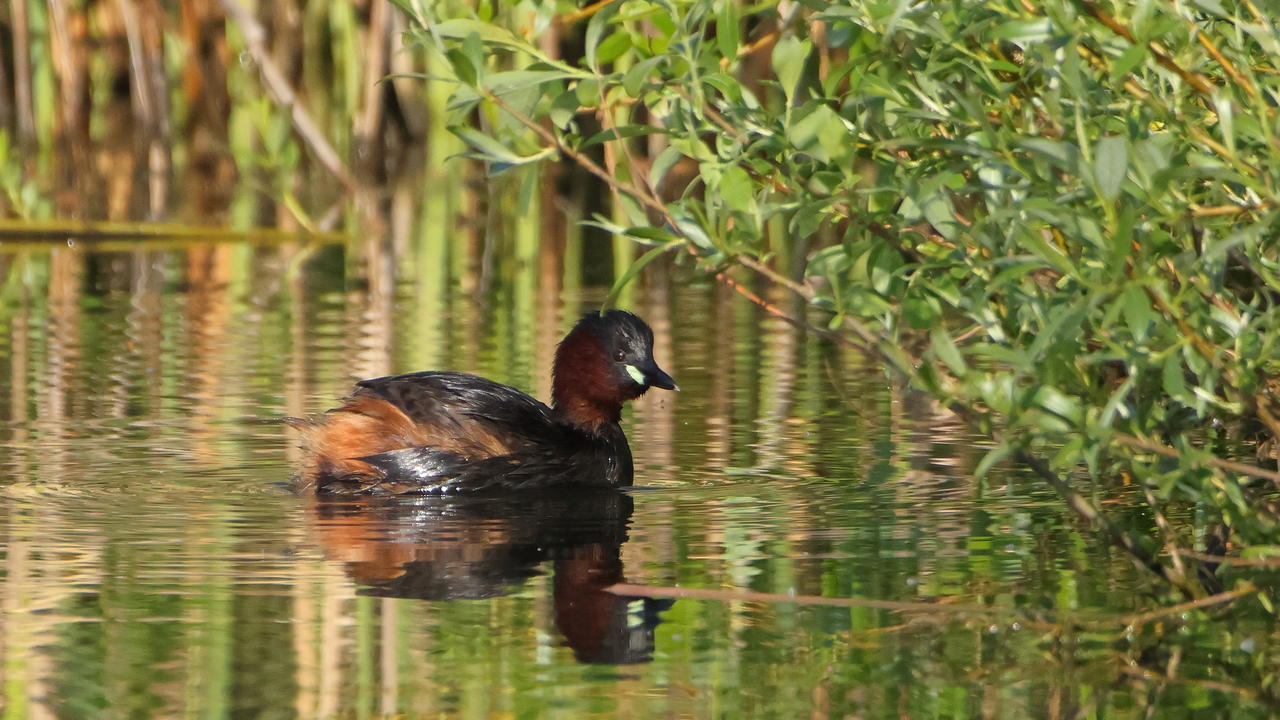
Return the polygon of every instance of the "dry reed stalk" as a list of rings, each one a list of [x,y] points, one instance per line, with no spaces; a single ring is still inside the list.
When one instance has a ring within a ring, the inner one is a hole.
[[[16,118],[17,136],[20,144],[25,145],[31,143],[35,136],[35,125],[32,86],[32,72],[29,18],[26,3],[19,1],[11,4],[11,15],[14,50],[14,111]]]

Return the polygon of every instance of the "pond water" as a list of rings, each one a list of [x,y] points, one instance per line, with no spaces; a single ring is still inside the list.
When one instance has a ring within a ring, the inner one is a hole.
[[[1135,622],[1132,614],[1160,607],[1160,592],[1123,557],[1077,525],[1050,490],[1016,467],[999,467],[980,482],[971,477],[985,447],[927,402],[892,385],[862,358],[774,320],[686,269],[653,265],[622,300],[655,328],[658,361],[683,387],[679,394],[652,391],[627,412],[625,424],[636,458],[636,487],[622,494],[320,502],[289,492],[299,449],[278,418],[324,411],[359,378],[430,368],[475,372],[548,398],[551,353],[579,313],[598,307],[609,287],[591,248],[492,256],[482,248],[460,259],[406,253],[389,233],[308,243],[289,239],[156,239],[0,244],[0,540],[3,610],[0,654],[5,718],[257,718],[498,717],[543,718],[1266,717],[1277,705],[1264,689],[1277,651],[1276,630],[1264,613],[1237,607],[1225,623],[1177,612]],[[814,598],[853,598],[846,606],[822,605]]]

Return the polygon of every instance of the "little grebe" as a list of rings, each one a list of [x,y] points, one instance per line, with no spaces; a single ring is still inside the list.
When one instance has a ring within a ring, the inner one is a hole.
[[[303,431],[308,458],[298,479],[301,486],[319,493],[346,494],[450,493],[513,489],[535,489],[558,485],[626,486],[632,482],[632,458],[620,421],[622,404],[641,395],[650,387],[679,389],[652,358],[653,332],[642,320],[627,311],[585,314],[558,347],[554,362],[551,408],[514,388],[469,374],[431,371],[361,381],[340,406],[318,419],[289,419],[289,424]]]

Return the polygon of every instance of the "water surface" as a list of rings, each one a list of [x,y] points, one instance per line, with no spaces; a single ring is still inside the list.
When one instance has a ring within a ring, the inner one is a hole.
[[[5,718],[670,717],[992,717],[1266,717],[1274,705],[1263,688],[1277,650],[1275,628],[1264,614],[1239,607],[1227,622],[1125,622],[1126,615],[1158,606],[1150,580],[1066,516],[1052,492],[1014,466],[972,479],[985,447],[926,401],[891,384],[862,358],[787,326],[681,268],[655,266],[623,300],[657,331],[657,358],[684,389],[678,394],[653,391],[628,411],[625,423],[636,455],[636,487],[628,492],[523,498],[317,502],[288,491],[299,450],[278,418],[325,410],[359,378],[430,368],[472,371],[547,397],[554,345],[582,311],[597,308],[607,289],[582,246],[523,256],[408,253],[380,236],[327,243],[230,241],[0,246],[0,534],[3,610],[0,650]],[[804,596],[930,603],[928,610],[820,606]],[[672,587],[739,592],[719,599],[663,598]],[[655,588],[653,596],[619,597],[603,589],[620,581]],[[797,602],[753,598],[742,591],[796,596]]]

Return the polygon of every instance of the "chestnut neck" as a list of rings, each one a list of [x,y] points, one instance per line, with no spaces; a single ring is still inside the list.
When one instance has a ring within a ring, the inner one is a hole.
[[[564,421],[588,432],[598,432],[604,425],[620,423],[622,404],[633,396],[621,392],[612,370],[612,364],[598,340],[588,331],[580,327],[570,333],[561,343],[557,350],[553,370],[552,405],[557,416]]]

